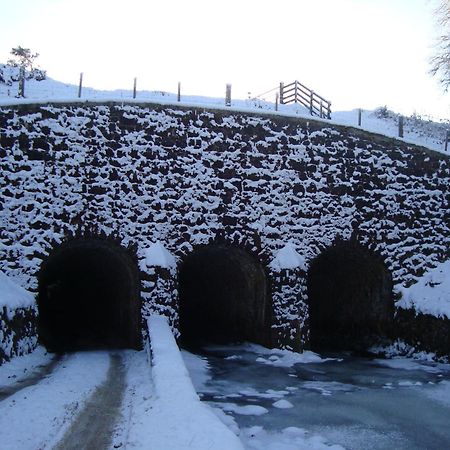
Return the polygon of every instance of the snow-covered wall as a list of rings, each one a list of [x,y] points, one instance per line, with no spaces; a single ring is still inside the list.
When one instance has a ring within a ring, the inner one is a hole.
[[[338,239],[354,239],[381,256],[391,273],[398,291],[416,282],[424,271],[450,258],[450,158],[427,149],[359,130],[306,119],[151,104],[89,104],[24,105],[0,108],[0,146],[1,158],[0,203],[3,210],[0,217],[1,269],[33,292],[38,288],[36,274],[49,252],[68,237],[85,232],[117,236],[125,246],[135,246],[140,260],[142,309],[145,317],[154,311],[170,316],[173,326],[177,324],[177,288],[176,271],[173,267],[147,266],[148,250],[158,241],[179,262],[197,246],[218,241],[227,242],[248,251],[263,264],[269,277],[273,314],[274,346],[307,340],[307,312],[305,273],[310,262]],[[271,263],[286,245],[293,249],[301,263],[292,269]]]

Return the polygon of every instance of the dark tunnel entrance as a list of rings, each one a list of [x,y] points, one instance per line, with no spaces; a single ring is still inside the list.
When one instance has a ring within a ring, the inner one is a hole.
[[[186,258],[180,268],[179,277],[180,311],[180,322],[181,340],[184,345],[197,345],[204,341],[220,343],[232,343],[246,341],[267,345],[270,339],[270,306],[268,300],[265,272],[261,264],[246,252],[237,248],[223,245],[212,245],[198,248]]]
[[[364,351],[390,334],[394,314],[393,289],[392,278],[384,263],[373,254],[357,243],[344,242],[327,250],[316,258],[312,263],[308,275],[308,298],[310,318],[310,340],[311,348],[318,351],[329,350],[345,350]]]
[[[139,276],[136,264],[126,250],[117,244],[99,239],[80,239],[64,243],[51,253],[41,267],[38,282],[39,333],[41,342],[50,349],[56,351],[66,351],[93,348],[139,348],[141,344],[140,331]]]

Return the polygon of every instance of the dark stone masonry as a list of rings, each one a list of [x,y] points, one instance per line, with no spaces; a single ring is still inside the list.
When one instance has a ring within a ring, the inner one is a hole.
[[[252,341],[266,345],[297,349],[360,348],[381,339],[401,337],[421,346],[416,331],[426,332],[425,348],[450,354],[448,321],[441,320],[433,333],[415,325],[416,315],[396,312],[399,287],[412,285],[425,271],[450,257],[450,157],[423,148],[357,129],[306,119],[258,113],[151,104],[86,103],[25,105],[0,108],[0,269],[38,297],[40,340],[51,348],[66,349],[107,346],[139,348],[146,333],[146,319],[153,311],[168,316],[177,335],[183,340]],[[152,243],[160,243],[177,259],[176,267],[154,264],[145,257]],[[288,245],[304,263],[291,266],[278,253]]]

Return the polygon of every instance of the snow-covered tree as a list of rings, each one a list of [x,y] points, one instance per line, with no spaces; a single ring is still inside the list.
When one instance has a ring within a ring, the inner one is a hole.
[[[441,82],[446,92],[450,87],[450,0],[441,0],[439,6],[436,10],[437,23],[440,30],[435,53],[431,60],[431,74],[439,76]]]
[[[12,56],[7,62],[7,66],[18,69],[18,72],[9,75],[9,80],[7,75],[0,73],[0,81],[7,83],[8,81],[18,81],[19,83],[17,97],[25,97],[25,80],[28,79],[44,80],[46,77],[46,72],[36,67],[35,66],[35,59],[40,55],[37,53],[32,53],[30,49],[19,46],[14,48],[10,52]]]

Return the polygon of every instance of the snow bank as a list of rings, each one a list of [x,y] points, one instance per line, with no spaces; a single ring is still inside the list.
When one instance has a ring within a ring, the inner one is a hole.
[[[306,266],[305,260],[303,256],[299,255],[292,244],[286,244],[283,248],[278,251],[270,265],[270,268],[275,271],[279,271],[285,269],[295,269],[299,268],[305,270]]]
[[[15,283],[6,275],[0,270],[0,307],[5,307],[10,310],[18,308],[27,308],[35,306],[35,300],[32,294],[27,291]]]
[[[153,406],[154,412],[150,434],[152,444],[150,448],[170,450],[192,448],[199,450],[213,449],[218,450],[224,450],[243,449],[241,442],[217,417],[208,406],[200,402],[199,398],[193,386],[179,350],[165,317],[155,315],[150,317],[148,323],[152,360],[152,373],[156,398]]]
[[[177,263],[175,257],[166,249],[162,243],[158,241],[159,242],[154,243],[148,248],[144,250],[145,258],[145,265],[148,267],[160,267],[168,269],[176,268]]]
[[[402,295],[402,299],[395,304],[399,307],[406,309],[413,309],[418,312],[431,315],[440,318],[446,318],[450,319],[450,259],[429,271],[416,283],[408,288],[400,288]]]

